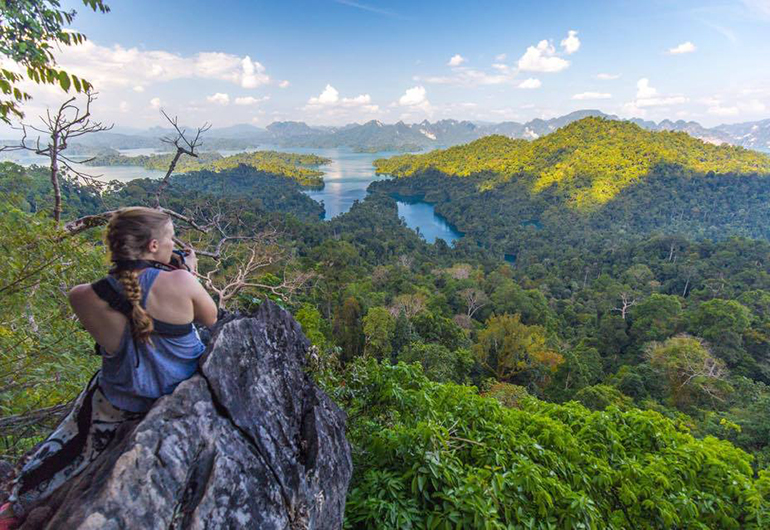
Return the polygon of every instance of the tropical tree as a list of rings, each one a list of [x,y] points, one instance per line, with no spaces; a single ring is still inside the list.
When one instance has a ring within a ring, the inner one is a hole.
[[[647,356],[651,365],[659,370],[667,380],[670,400],[678,409],[685,410],[706,396],[721,401],[729,388],[726,383],[728,373],[724,362],[711,354],[701,339],[683,334],[671,338],[662,343],[651,343],[647,350]]]
[[[390,313],[387,308],[381,307],[374,307],[369,310],[363,320],[363,330],[365,338],[364,353],[375,357],[380,360],[384,359],[389,360],[392,349],[392,340],[396,325],[396,320]]]
[[[58,68],[53,52],[58,47],[80,44],[86,40],[84,35],[65,28],[72,23],[76,15],[76,11],[62,9],[60,0],[0,1],[0,54],[16,64],[19,68],[7,67],[0,69],[0,88],[5,96],[0,101],[0,119],[10,124],[12,115],[23,118],[20,103],[29,100],[32,96],[17,86],[25,79],[38,83],[57,84],[66,92],[71,88],[78,92],[88,91],[92,85],[87,81]],[[95,11],[105,13],[109,12],[109,7],[101,0],[83,0],[83,4]]]
[[[473,346],[473,350],[481,364],[498,380],[504,382],[512,382],[521,374],[527,374],[529,381],[542,385],[547,382],[563,360],[562,356],[547,346],[545,328],[535,325],[529,326],[522,323],[519,314],[510,315],[506,314],[499,316],[494,316],[487,320],[486,327],[479,333],[477,343]]]

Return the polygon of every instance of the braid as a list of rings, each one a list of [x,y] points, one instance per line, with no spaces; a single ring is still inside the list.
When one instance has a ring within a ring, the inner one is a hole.
[[[109,223],[106,237],[112,260],[139,260],[152,239],[158,237],[167,226],[171,218],[166,214],[157,210],[141,207],[130,207],[118,210],[112,217]],[[122,286],[126,297],[132,305],[132,311],[130,319],[133,338],[138,341],[151,344],[150,336],[154,328],[152,319],[141,305],[142,293],[137,270],[119,270],[116,275],[118,280]]]
[[[132,305],[131,323],[132,327],[132,335],[134,339],[140,342],[146,343],[150,342],[150,336],[154,328],[152,319],[141,305],[142,291],[138,279],[138,271],[134,270],[119,271],[117,276],[119,281],[123,287],[126,297]]]

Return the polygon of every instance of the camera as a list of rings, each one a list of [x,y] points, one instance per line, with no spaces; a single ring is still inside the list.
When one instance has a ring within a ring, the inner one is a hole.
[[[186,251],[179,249],[173,249],[172,254],[170,261],[170,264],[174,267],[178,269],[185,269],[190,270],[189,266],[186,265],[185,261]]]

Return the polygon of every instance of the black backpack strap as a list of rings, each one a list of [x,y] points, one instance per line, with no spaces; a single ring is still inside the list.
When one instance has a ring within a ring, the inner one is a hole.
[[[132,305],[123,294],[115,288],[108,278],[104,278],[91,284],[97,296],[108,303],[111,308],[122,313],[131,321]],[[176,337],[183,336],[193,331],[193,323],[181,324],[173,324],[157,320],[153,318],[153,324],[155,333],[165,336]]]
[[[124,295],[115,289],[107,277],[100,280],[91,284],[91,286],[98,297],[108,303],[111,308],[121,313],[130,319],[132,311],[132,305]]]

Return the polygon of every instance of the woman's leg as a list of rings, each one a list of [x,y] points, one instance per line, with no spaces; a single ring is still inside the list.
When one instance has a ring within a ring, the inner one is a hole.
[[[98,388],[98,371],[78,397],[71,411],[48,438],[34,452],[13,481],[9,499],[17,516],[25,516],[29,507],[46,499],[63,484],[80,473],[108,447],[117,429],[124,421],[137,419],[144,415],[117,409],[110,404]]]

